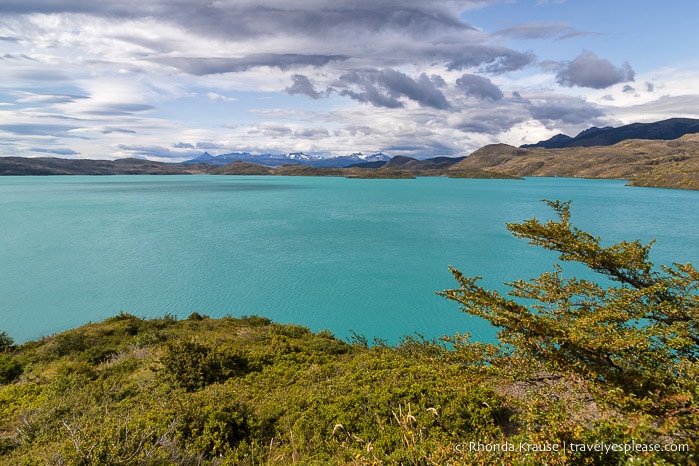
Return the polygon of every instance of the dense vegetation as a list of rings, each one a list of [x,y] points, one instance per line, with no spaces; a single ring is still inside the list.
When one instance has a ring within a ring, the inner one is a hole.
[[[258,316],[212,319],[195,313],[181,321],[169,316],[148,320],[125,314],[16,347],[6,334],[0,332],[0,461],[4,464],[108,465],[115,464],[178,464],[182,465],[267,464],[439,465],[450,464],[697,464],[699,426],[698,379],[699,273],[689,264],[656,269],[648,261],[649,245],[626,241],[604,248],[598,239],[570,225],[570,204],[550,202],[559,219],[542,223],[535,219],[507,226],[514,234],[540,246],[560,252],[562,261],[578,261],[609,278],[614,285],[607,288],[589,281],[563,277],[561,266],[533,280],[510,284],[514,300],[478,287],[477,280],[453,271],[459,287],[440,294],[459,303],[466,312],[483,317],[501,328],[499,345],[472,343],[466,334],[431,341],[408,336],[394,347],[356,335],[347,343],[325,331],[314,333],[301,326],[277,324]]]

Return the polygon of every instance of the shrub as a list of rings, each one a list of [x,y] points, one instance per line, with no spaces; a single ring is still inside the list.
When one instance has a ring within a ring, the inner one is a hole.
[[[1,331],[3,332],[0,332],[0,353],[8,352],[13,346],[14,345],[14,341],[5,331]]]
[[[224,350],[213,349],[194,340],[179,340],[167,344],[165,354],[160,361],[163,367],[163,372],[173,385],[189,391],[195,391],[213,383],[222,382],[231,377],[242,375],[248,371],[248,355],[233,348]]]
[[[268,318],[255,315],[245,315],[240,318],[240,321],[252,327],[261,327],[269,325],[273,322]]]
[[[0,354],[0,384],[4,384],[9,383],[15,380],[22,374],[23,370],[22,364],[15,358],[9,355],[5,354]]]

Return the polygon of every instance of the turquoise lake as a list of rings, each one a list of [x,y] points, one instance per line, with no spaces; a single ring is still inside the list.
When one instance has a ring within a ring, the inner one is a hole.
[[[456,285],[447,268],[450,264],[470,276],[483,275],[483,286],[502,289],[502,282],[533,277],[551,269],[558,256],[511,237],[504,224],[531,218],[550,219],[552,211],[540,199],[573,200],[573,224],[610,242],[624,240],[656,241],[651,258],[657,264],[687,261],[699,266],[699,192],[626,187],[624,181],[535,178],[522,181],[421,178],[413,180],[366,180],[341,178],[225,176],[138,176],[1,177],[0,184],[0,327],[19,343],[124,312],[143,317],[158,317],[168,313],[183,319],[193,311],[216,317],[258,314],[282,323],[295,322],[317,330],[328,329],[342,339],[354,332],[395,342],[403,335],[421,334],[430,337],[469,331],[476,340],[492,341],[495,331],[481,321],[469,317],[434,292]],[[585,273],[580,267],[564,267],[571,274]]]

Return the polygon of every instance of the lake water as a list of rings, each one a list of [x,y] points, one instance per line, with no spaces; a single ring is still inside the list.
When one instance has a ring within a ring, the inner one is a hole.
[[[435,295],[436,291],[456,285],[447,268],[451,264],[469,276],[480,275],[486,287],[502,289],[501,282],[532,277],[550,269],[557,256],[511,236],[504,225],[532,217],[551,218],[551,211],[539,199],[573,200],[573,224],[600,236],[606,241],[658,239],[651,258],[658,264],[678,261],[699,264],[699,192],[626,187],[622,181],[531,178],[524,181],[421,178],[414,180],[365,180],[344,178],[214,176],[0,177],[0,326],[19,343],[124,312],[143,317],[157,317],[169,313],[184,318],[194,311],[214,317],[259,314],[283,323],[295,322],[317,330],[327,329],[344,339],[351,331],[396,342],[401,335],[423,334],[429,337],[470,331],[476,340],[491,341],[495,332],[485,324],[462,313],[457,305]]]

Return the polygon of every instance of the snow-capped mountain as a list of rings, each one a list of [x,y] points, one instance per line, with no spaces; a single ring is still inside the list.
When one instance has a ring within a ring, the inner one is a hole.
[[[368,162],[385,162],[391,159],[382,152],[366,155],[359,152],[344,156],[330,157],[327,158],[306,154],[302,152],[295,152],[287,154],[252,154],[248,152],[237,152],[215,156],[206,152],[195,159],[184,162],[190,164],[203,163],[220,166],[224,166],[237,161],[241,161],[269,166],[276,166],[288,164],[301,164],[316,167],[346,167],[354,164]]]

